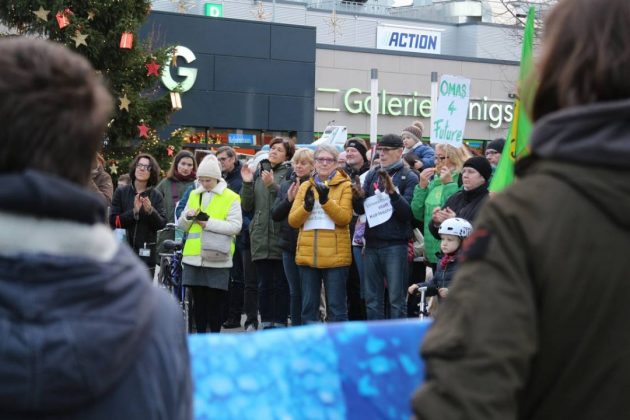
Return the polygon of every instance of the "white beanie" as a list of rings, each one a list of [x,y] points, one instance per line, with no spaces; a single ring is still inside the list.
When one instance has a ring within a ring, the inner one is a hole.
[[[213,155],[207,155],[202,161],[199,165],[196,173],[197,177],[208,177],[213,178],[218,180],[222,178],[221,168],[217,158]]]

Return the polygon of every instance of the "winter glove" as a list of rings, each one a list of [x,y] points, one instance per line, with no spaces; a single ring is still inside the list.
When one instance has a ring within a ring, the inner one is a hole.
[[[313,209],[315,201],[314,194],[312,188],[313,187],[309,187],[306,192],[304,198],[304,209],[310,213]]]
[[[386,192],[391,195],[392,194],[396,194],[396,190],[392,181],[392,179],[386,171],[382,170],[380,171],[379,172],[379,177],[383,184],[385,192]]]
[[[354,181],[351,186],[352,190],[353,198],[361,199],[364,198],[365,194],[362,187],[359,176],[355,176]]]
[[[324,184],[316,183],[315,186],[319,196],[319,204],[324,205],[328,200],[329,191],[330,191],[329,187]]]

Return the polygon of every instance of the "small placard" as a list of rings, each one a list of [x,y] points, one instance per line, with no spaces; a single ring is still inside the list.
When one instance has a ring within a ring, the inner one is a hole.
[[[334,230],[335,226],[334,222],[326,213],[318,201],[316,201],[310,215],[303,226],[303,230],[313,230],[317,229],[322,230]]]
[[[392,217],[393,209],[389,195],[380,191],[376,191],[375,195],[365,199],[364,204],[365,213],[367,220],[368,226],[372,228],[386,222]]]

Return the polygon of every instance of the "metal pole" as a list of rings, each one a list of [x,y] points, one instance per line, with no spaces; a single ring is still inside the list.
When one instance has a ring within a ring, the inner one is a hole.
[[[373,68],[371,71],[371,101],[370,106],[370,141],[372,146],[376,145],[377,141],[377,121],[379,105],[378,98],[378,70]]]
[[[438,72],[431,72],[431,124],[430,133],[433,133],[433,129],[434,117],[437,110],[438,92]],[[433,135],[431,134],[430,138],[433,139]]]

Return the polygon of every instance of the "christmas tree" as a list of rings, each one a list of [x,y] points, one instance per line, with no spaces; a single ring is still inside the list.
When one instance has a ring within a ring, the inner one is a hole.
[[[137,32],[149,13],[151,2],[147,0],[66,0],[62,1],[48,0],[0,0],[0,22],[16,33],[31,36],[41,36],[63,44],[86,57],[106,80],[112,95],[117,102],[106,136],[103,141],[103,150],[108,170],[113,174],[126,172],[130,161],[138,152],[148,152],[155,156],[163,170],[167,169],[172,155],[180,146],[173,141],[160,141],[155,130],[166,123],[173,109],[169,94],[161,90],[159,79],[162,65],[166,63],[172,51],[171,47],[152,50],[151,37],[139,43]]]

